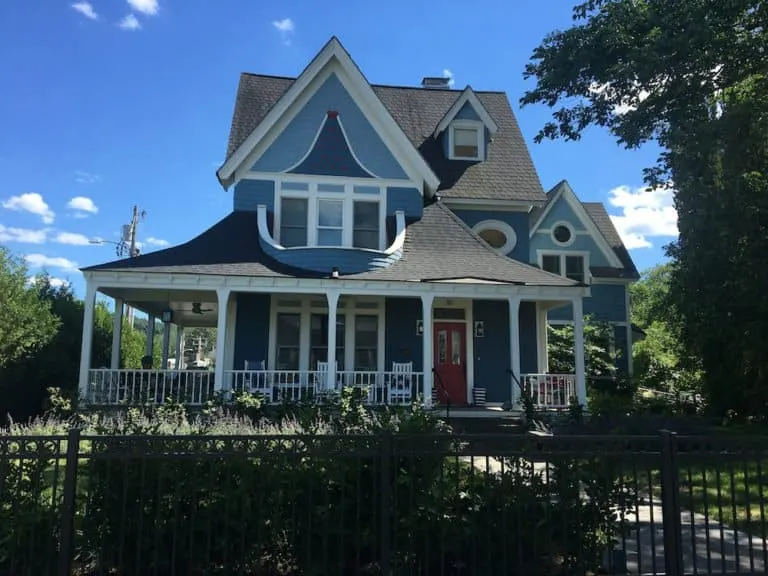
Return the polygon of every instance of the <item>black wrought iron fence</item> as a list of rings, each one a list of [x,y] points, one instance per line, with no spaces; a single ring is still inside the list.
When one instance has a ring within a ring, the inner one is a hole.
[[[768,565],[764,489],[768,447],[767,438],[699,437],[674,435],[533,437],[498,434],[473,435],[197,436],[85,436],[75,429],[66,437],[0,437],[0,573],[10,575],[203,574],[356,574],[506,574],[762,574]]]

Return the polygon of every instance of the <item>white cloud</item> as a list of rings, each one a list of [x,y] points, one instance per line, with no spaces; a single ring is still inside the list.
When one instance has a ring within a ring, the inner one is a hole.
[[[97,20],[99,17],[90,2],[84,1],[80,1],[82,2],[77,2],[71,5],[72,8],[89,19],[93,20]]]
[[[163,239],[161,239],[153,237],[150,237],[145,240],[145,244],[149,245],[161,247],[169,246],[169,242]]]
[[[664,188],[657,188],[649,190],[643,187],[633,189],[628,186],[624,185],[612,189],[609,193],[608,201],[610,205],[621,210],[621,215],[611,215],[611,219],[618,231],[625,245],[629,249],[648,248],[653,246],[651,239],[657,237],[674,237],[678,236],[677,221],[677,214],[673,204],[674,190]]]
[[[59,232],[53,239],[54,242],[62,244],[82,246],[89,245],[90,241],[88,237],[82,234],[77,233],[65,232]]]
[[[159,10],[158,0],[126,0],[132,9],[143,14],[151,16],[157,14]]]
[[[78,196],[70,199],[66,207],[80,213],[94,214],[98,213],[98,208],[95,204],[92,199],[84,196]]]
[[[448,79],[448,86],[452,87],[455,83],[454,75],[452,71],[451,70],[446,68],[447,69],[443,69],[442,73],[443,77]]]
[[[291,37],[295,32],[295,25],[291,18],[285,18],[281,20],[272,21],[272,24],[275,29],[278,30],[285,45],[290,45],[291,41]]]
[[[26,262],[31,266],[37,268],[58,268],[64,270],[77,270],[77,263],[62,257],[51,257],[36,253],[25,255]]]
[[[75,181],[79,183],[86,184],[92,184],[101,182],[101,177],[95,174],[84,171],[77,170],[79,171],[75,171]]]
[[[137,18],[133,14],[129,14],[121,20],[118,24],[119,27],[124,30],[129,30],[131,31],[140,29],[141,25]]]
[[[59,288],[70,284],[69,281],[61,278],[53,277],[48,276],[49,285],[54,288]],[[27,279],[27,284],[34,285],[38,283],[42,278],[42,276],[34,276]]]
[[[47,233],[45,229],[40,230],[36,230],[8,227],[0,224],[0,242],[15,242],[22,243],[41,244],[45,242],[47,237]]]
[[[2,203],[3,207],[10,210],[28,212],[40,216],[45,224],[49,224],[53,222],[56,214],[52,211],[39,193],[25,193],[18,196],[13,196]]]

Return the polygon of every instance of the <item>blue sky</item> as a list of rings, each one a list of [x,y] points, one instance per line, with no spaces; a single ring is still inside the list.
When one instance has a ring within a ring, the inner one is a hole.
[[[214,173],[224,156],[239,73],[243,71],[296,76],[332,34],[337,35],[371,82],[415,86],[424,75],[451,74],[456,86],[508,92],[545,189],[566,177],[582,200],[605,201],[641,270],[663,259],[663,248],[675,232],[674,213],[668,193],[640,193],[642,168],[652,164],[658,152],[652,145],[638,151],[624,151],[601,129],[590,129],[580,142],[532,144],[533,136],[550,114],[545,107],[519,108],[518,99],[530,84],[521,75],[532,50],[549,31],[569,26],[572,4],[563,0],[518,0],[513,11],[509,2],[491,1],[440,3],[393,0],[386,3],[229,0],[8,0],[0,3],[0,77],[5,78],[0,95],[0,242],[27,258],[32,273],[46,267],[54,277],[72,281],[80,293],[83,283],[77,268],[113,259],[113,246],[87,244],[90,237],[117,241],[120,225],[127,223],[134,203],[148,212],[139,229],[144,251],[185,241],[207,228],[231,209],[231,194],[218,186]]]

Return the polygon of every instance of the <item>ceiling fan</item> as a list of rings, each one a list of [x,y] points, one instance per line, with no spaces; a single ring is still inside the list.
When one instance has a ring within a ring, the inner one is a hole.
[[[205,313],[205,312],[209,312],[213,310],[212,308],[202,308],[202,303],[198,302],[194,302],[196,303],[192,303],[192,308],[191,312],[194,314],[198,314],[201,315]]]

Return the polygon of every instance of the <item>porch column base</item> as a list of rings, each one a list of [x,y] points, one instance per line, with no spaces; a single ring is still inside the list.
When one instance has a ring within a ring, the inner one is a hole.
[[[432,309],[434,298],[432,294],[421,295],[423,314],[423,357],[422,361],[423,369],[423,388],[422,392],[424,405],[428,407],[432,405],[433,373],[433,332]]]

